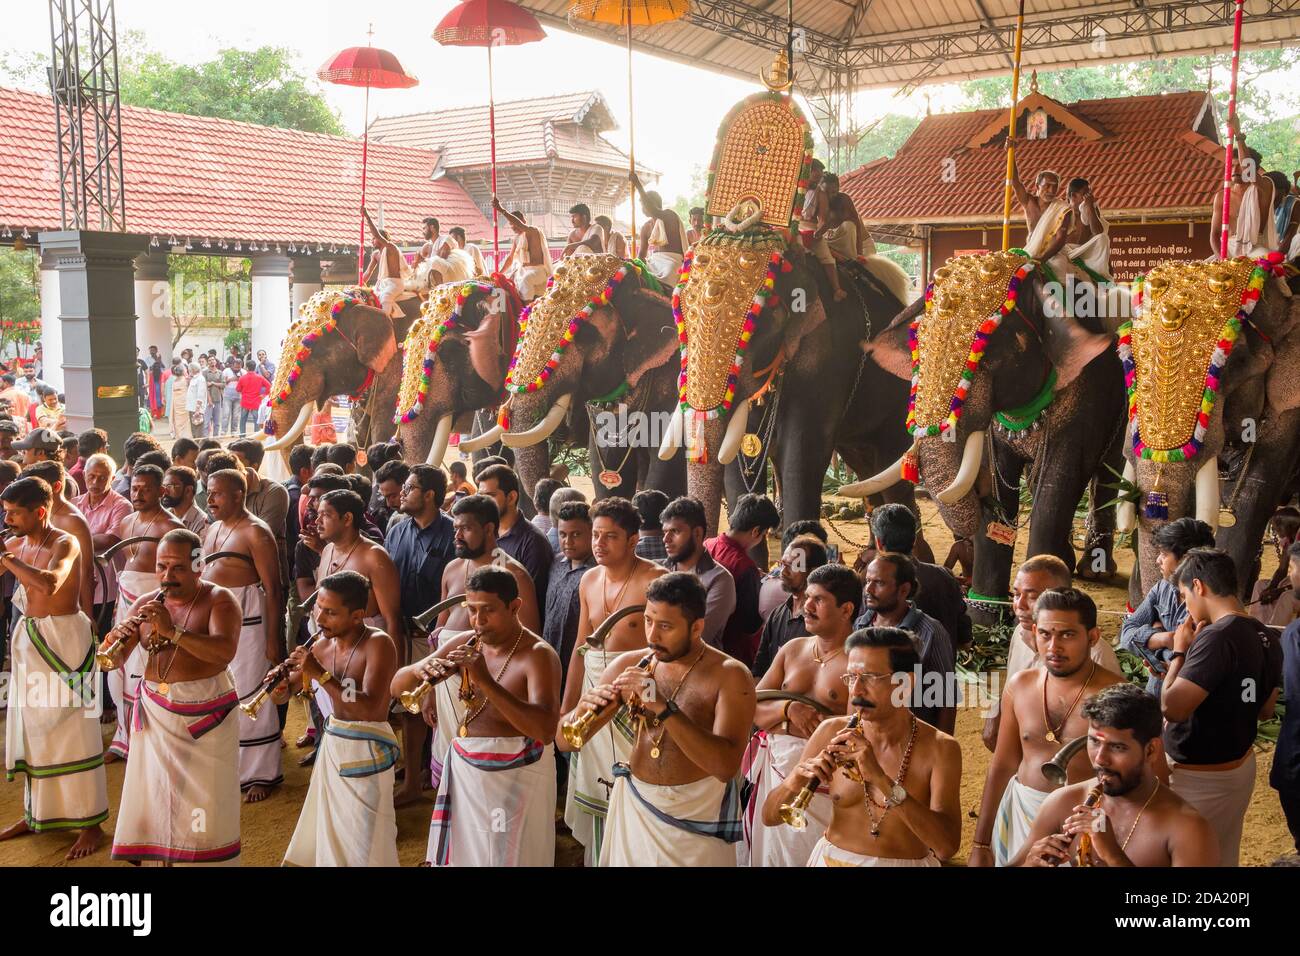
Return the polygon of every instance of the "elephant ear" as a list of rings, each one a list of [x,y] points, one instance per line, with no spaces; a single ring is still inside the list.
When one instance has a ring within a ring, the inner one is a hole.
[[[678,353],[679,342],[669,298],[646,289],[640,289],[617,302],[628,336],[624,351],[624,364],[628,385],[634,388],[646,373],[667,363]]]
[[[510,355],[507,351],[510,337],[508,324],[516,320],[509,311],[493,309],[489,297],[483,296],[465,308],[474,308],[479,316],[476,326],[472,328],[466,327],[462,333],[467,343],[471,366],[478,377],[495,390],[502,388]]]
[[[782,322],[782,340],[787,358],[797,355],[802,341],[826,321],[827,313],[822,297],[817,275],[810,270],[821,267],[811,256],[807,255],[801,245],[788,246],[785,253],[786,259],[792,268],[791,272],[778,272],[776,290],[782,302],[777,311]],[[806,305],[802,314],[792,313],[790,306],[797,293],[801,293]]]
[[[397,343],[392,320],[380,310],[366,306],[355,305],[342,311],[338,318],[338,329],[351,344],[361,364],[371,369],[377,374],[382,373],[397,354]]]

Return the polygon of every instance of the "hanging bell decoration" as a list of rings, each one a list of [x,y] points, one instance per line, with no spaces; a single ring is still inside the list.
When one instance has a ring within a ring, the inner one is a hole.
[[[1152,520],[1167,520],[1169,515],[1168,502],[1168,495],[1159,490],[1160,473],[1158,470],[1155,484],[1152,489],[1146,496],[1143,509],[1145,517]]]

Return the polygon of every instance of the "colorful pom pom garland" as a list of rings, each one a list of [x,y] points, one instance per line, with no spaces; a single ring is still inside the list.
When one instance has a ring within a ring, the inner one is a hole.
[[[440,343],[447,332],[455,328],[459,322],[465,301],[474,293],[491,294],[497,287],[491,282],[480,280],[469,280],[462,284],[457,291],[455,306],[445,319],[433,330],[426,348],[417,392],[413,404],[404,411],[398,405],[393,418],[394,425],[409,423],[419,416],[427,399],[437,351]],[[407,356],[408,362],[412,358]]]
[[[1153,450],[1142,439],[1138,430],[1137,373],[1132,350],[1132,321],[1125,322],[1118,331],[1117,351],[1122,362],[1128,399],[1128,412],[1131,425],[1133,450],[1136,457],[1157,462],[1183,462],[1194,458],[1203,446],[1208,429],[1209,421],[1220,387],[1220,377],[1243,326],[1249,319],[1268,276],[1276,273],[1281,260],[1279,253],[1272,253],[1267,257],[1258,259],[1242,294],[1240,306],[1236,314],[1224,324],[1207,369],[1201,405],[1191,439],[1179,448]],[[1134,308],[1141,308],[1144,276],[1135,281]],[[1157,502],[1149,500],[1145,511],[1148,517],[1158,517],[1159,507]]]
[[[339,291],[329,291],[317,293],[299,308],[300,322],[317,324],[305,333],[299,343],[284,386],[271,396],[270,403],[273,408],[288,401],[292,388],[302,374],[303,365],[322,336],[336,329],[338,316],[344,309],[357,304],[380,308],[379,301],[372,288],[355,286]],[[272,426],[268,420],[268,429]]]
[[[694,255],[693,251],[688,250],[679,273],[679,280],[671,299],[672,311],[678,334],[681,369],[678,380],[680,409],[701,419],[710,420],[725,416],[733,407],[737,382],[758,316],[773,299],[777,272],[790,272],[792,268],[780,252],[771,252],[765,277],[751,302],[736,345],[734,358],[728,370],[723,401],[718,407],[706,410],[693,410],[687,399],[687,328],[680,306],[680,295],[688,280]]]
[[[937,435],[957,426],[974,377],[990,338],[999,327],[1003,319],[1015,309],[1019,288],[1036,266],[1030,259],[1017,269],[1010,279],[1005,297],[997,312],[984,321],[975,332],[961,377],[955,389],[947,419],[939,424],[920,427],[916,419],[916,399],[921,367],[918,339],[918,332],[921,316],[913,320],[909,327],[909,348],[911,353],[912,371],[906,426],[909,433],[916,437]],[[931,312],[934,287],[933,282],[927,286],[925,294],[925,313]]]

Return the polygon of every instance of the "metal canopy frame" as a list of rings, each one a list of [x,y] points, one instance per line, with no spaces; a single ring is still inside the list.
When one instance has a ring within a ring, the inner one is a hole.
[[[998,58],[1010,70],[1014,47],[1015,17],[991,17],[983,0],[973,0],[980,17],[968,22],[874,36],[860,35],[875,0],[820,0],[843,10],[843,25],[835,33],[799,26],[796,8],[796,90],[806,98],[818,126],[830,147],[832,163],[842,168],[864,130],[851,128],[849,97],[855,90],[883,86],[899,86],[899,95],[907,95],[923,84],[947,78],[939,72],[955,63]],[[1208,48],[1163,51],[1157,39],[1173,34],[1232,28],[1234,0],[1117,0],[1084,8],[1027,12],[1023,45],[1030,50],[1049,50],[1092,45],[1099,38],[1143,42],[1141,54],[1097,57],[1099,62],[1151,57],[1197,55]],[[693,0],[684,22],[719,35],[719,40],[690,56],[633,33],[633,46],[641,52],[751,80],[755,75],[713,60],[713,54],[728,39],[774,53],[786,45],[785,0]],[[543,22],[561,29],[623,44],[621,31],[569,22],[552,0],[520,0]],[[1300,16],[1300,0],[1247,0],[1249,23],[1256,25]],[[906,76],[885,81],[871,74],[885,69]],[[971,74],[988,75],[987,64]],[[1064,68],[1063,64],[1042,64],[1040,68]]]
[[[114,0],[49,0],[51,25],[52,59],[49,76],[56,115],[62,228],[79,230],[126,231],[126,217]]]

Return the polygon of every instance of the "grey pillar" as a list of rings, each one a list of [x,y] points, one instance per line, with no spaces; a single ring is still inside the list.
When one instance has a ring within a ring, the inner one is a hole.
[[[76,433],[95,426],[107,430],[112,454],[120,457],[126,437],[137,429],[138,421],[134,292],[134,259],[146,248],[147,236],[87,231],[50,231],[38,236],[43,252],[53,257],[59,274],[59,292],[68,428]]]

